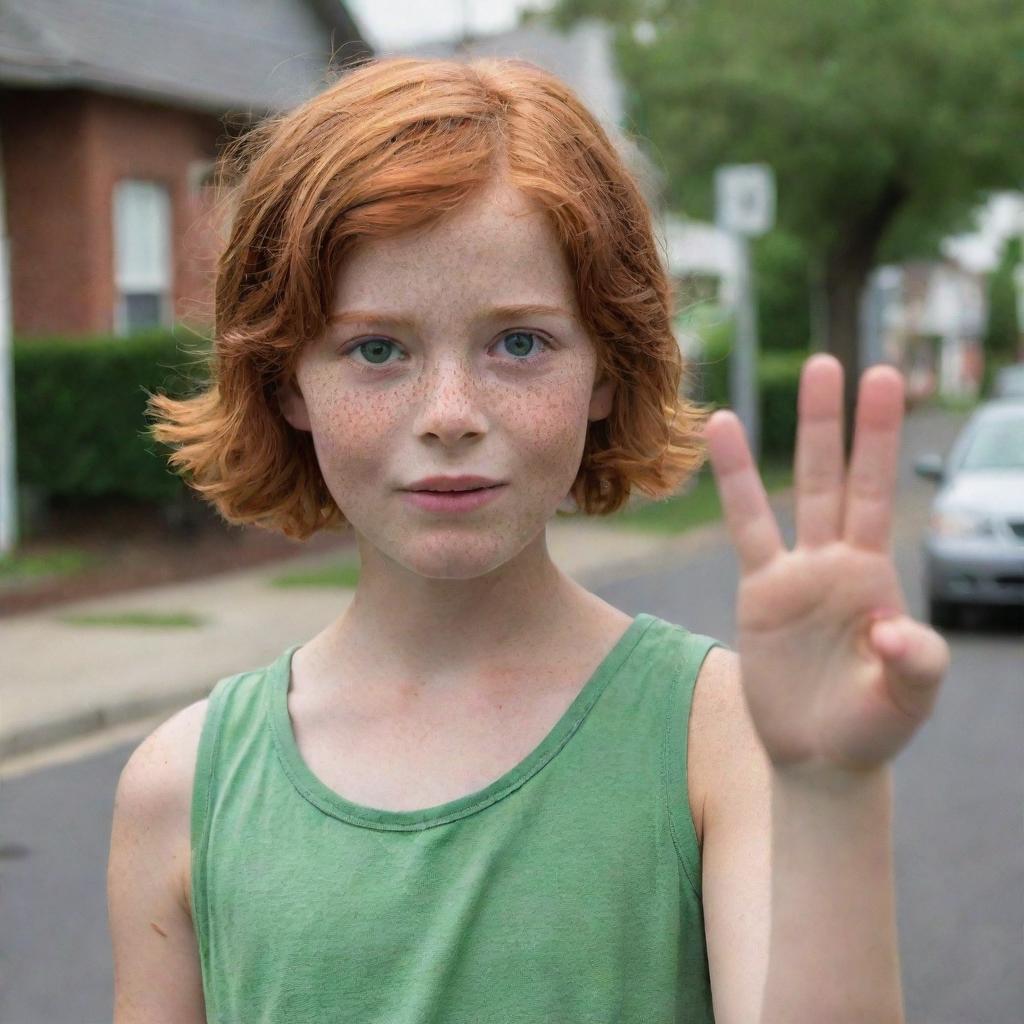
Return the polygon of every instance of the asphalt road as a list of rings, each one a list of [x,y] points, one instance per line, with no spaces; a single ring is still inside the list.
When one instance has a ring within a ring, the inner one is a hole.
[[[908,1024],[1018,1024],[1024,1017],[1024,762],[1024,625],[1018,616],[976,618],[950,637],[953,664],[935,715],[895,763],[895,851],[899,925]],[[114,787],[136,739],[103,752],[4,781],[0,787],[0,1020],[8,1024],[97,1024],[111,1019],[112,983],[105,903],[105,872]],[[596,593],[630,613],[647,611],[733,644],[733,604],[738,571],[732,549],[723,543],[628,579],[591,584]],[[939,415],[907,424],[900,520],[894,551],[912,611],[922,616],[917,535],[931,489],[909,473],[913,456],[926,449],[946,451],[956,423]],[[783,519],[783,530],[791,540],[792,524]]]

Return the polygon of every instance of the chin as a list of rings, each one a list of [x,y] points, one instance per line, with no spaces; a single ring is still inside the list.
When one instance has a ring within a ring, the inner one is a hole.
[[[417,550],[406,550],[390,556],[409,571],[429,579],[470,580],[485,576],[510,561],[522,549],[509,543],[508,536],[479,536],[471,539],[454,534],[446,539],[434,538]]]
[[[520,522],[513,524],[506,519],[474,530],[447,528],[440,524],[415,530],[405,529],[384,534],[378,531],[359,533],[359,545],[363,564],[381,557],[420,577],[431,579],[470,580],[489,575],[520,555],[545,527],[543,519],[534,526]]]

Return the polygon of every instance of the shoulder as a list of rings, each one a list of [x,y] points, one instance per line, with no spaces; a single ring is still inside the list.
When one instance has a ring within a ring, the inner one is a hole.
[[[161,724],[136,747],[120,775],[115,798],[107,873],[107,918],[113,964],[115,1021],[205,1021],[201,961],[191,911],[189,866],[190,860],[189,824],[192,766],[206,711],[206,700],[188,706]]]
[[[209,703],[207,698],[183,708],[163,722],[143,739],[133,752],[121,773],[118,786],[119,795],[152,809],[180,798],[183,782],[190,782],[194,775],[196,754]]]
[[[740,791],[757,794],[765,791],[768,763],[761,743],[749,714],[745,696],[738,652],[723,646],[716,646],[707,653],[696,681],[690,717],[687,747],[687,777],[692,816],[699,842],[703,845],[707,823],[722,804],[736,797]]]
[[[191,802],[199,743],[209,702],[204,698],[178,711],[147,735],[131,754],[120,775],[115,796],[114,818],[122,829],[145,840],[164,852],[180,874],[174,884],[186,886],[182,891],[187,894],[187,867],[189,862]]]

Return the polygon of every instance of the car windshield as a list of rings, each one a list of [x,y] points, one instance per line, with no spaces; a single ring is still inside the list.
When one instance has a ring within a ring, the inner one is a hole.
[[[960,470],[981,470],[1024,469],[1024,409],[1020,416],[1003,416],[980,421],[973,432],[960,464]]]

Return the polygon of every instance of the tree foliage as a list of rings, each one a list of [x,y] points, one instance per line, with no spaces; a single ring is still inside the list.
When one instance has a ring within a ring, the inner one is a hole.
[[[888,191],[900,195],[899,216],[918,220],[933,235],[936,223],[955,227],[982,190],[1015,186],[1024,176],[1024,150],[1019,139],[1024,116],[1024,5],[1014,0],[853,0],[833,4],[809,0],[561,0],[555,12],[562,21],[588,15],[602,16],[620,25],[620,59],[632,96],[637,131],[653,143],[668,172],[673,206],[701,215],[710,214],[712,170],[721,163],[768,161],[779,179],[779,222],[819,251],[842,242],[846,225],[872,213]],[[633,27],[643,21],[654,27],[654,39],[645,45],[634,38]]]
[[[802,241],[824,293],[825,344],[846,366],[846,407],[850,415],[856,398],[859,300],[868,275],[880,256],[898,257],[963,226],[967,212],[990,190],[1018,188],[1024,180],[1024,150],[1019,137],[1024,118],[1024,5],[1018,0],[756,0],[557,0],[553,16],[563,23],[594,15],[616,23],[620,65],[629,90],[634,131],[649,141],[667,176],[671,206],[695,216],[711,216],[713,169],[727,163],[766,162],[776,171],[779,227]]]
[[[1022,261],[1022,243],[1020,238],[1009,238],[1005,244],[999,265],[990,277],[988,293],[989,315],[984,347],[987,354],[999,360],[1011,361],[1015,355],[1019,344],[1020,328],[1017,312],[1017,298],[1014,271]]]

